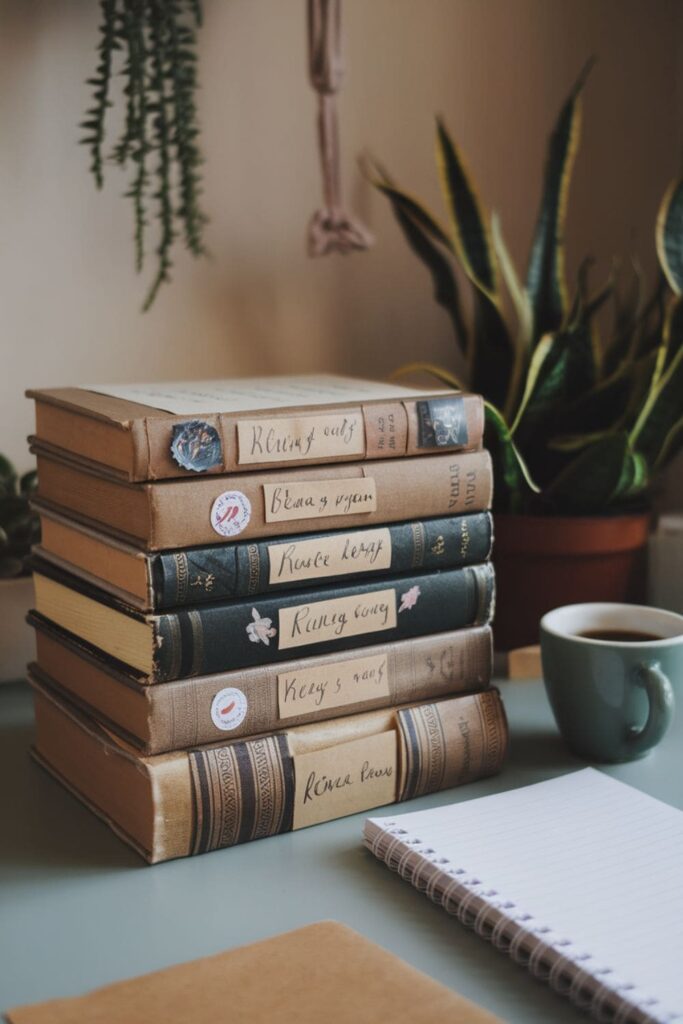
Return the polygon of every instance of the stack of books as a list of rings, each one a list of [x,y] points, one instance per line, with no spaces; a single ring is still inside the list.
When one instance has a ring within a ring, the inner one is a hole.
[[[478,395],[418,392],[386,384],[327,376],[34,391],[37,431],[31,442],[38,461],[41,544],[34,551],[36,662],[29,669],[36,696],[36,758],[151,862],[200,853],[435,791],[494,773],[501,765],[507,743],[506,721],[498,693],[490,687],[494,577],[490,562],[492,474],[489,454],[482,449],[483,405]]]

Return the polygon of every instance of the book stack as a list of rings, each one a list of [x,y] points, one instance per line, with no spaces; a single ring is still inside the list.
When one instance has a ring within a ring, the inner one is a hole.
[[[482,449],[483,405],[478,395],[426,392],[352,379],[326,376],[34,391],[37,431],[31,442],[38,462],[41,545],[34,550],[36,661],[29,669],[36,696],[36,758],[151,862],[233,845],[470,781],[499,770],[508,736],[499,694],[489,687],[494,579],[490,563],[492,474],[489,454]]]

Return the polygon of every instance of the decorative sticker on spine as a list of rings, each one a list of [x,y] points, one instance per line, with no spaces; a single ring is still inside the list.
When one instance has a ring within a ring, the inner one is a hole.
[[[201,420],[192,420],[173,427],[171,444],[170,448],[172,457],[181,468],[200,473],[221,465],[223,461],[221,439],[215,427]]]
[[[364,635],[396,628],[397,622],[396,593],[394,588],[369,593],[302,604],[279,610],[279,650],[339,640],[354,636]]]
[[[359,411],[341,414],[328,414],[312,416],[280,417],[268,419],[240,420],[237,425],[238,441],[238,461],[240,465],[266,464],[293,461],[316,460],[347,456],[362,457],[365,453],[364,419]]]
[[[441,448],[462,447],[468,443],[468,432],[464,399],[460,396],[416,402],[419,428],[418,433],[418,448]]]
[[[388,657],[385,653],[366,657],[348,659],[314,667],[285,672],[278,674],[278,711],[281,720],[325,710],[333,710],[378,699],[390,698],[390,689]]]
[[[298,754],[295,746],[293,753],[295,784],[293,830],[394,802],[397,795],[397,733],[393,730],[334,745],[324,749]]]
[[[219,495],[212,505],[210,517],[212,527],[218,534],[228,537],[235,536],[241,533],[250,522],[251,514],[251,503],[245,494],[239,491],[226,491]]]
[[[283,584],[304,580],[360,573],[385,571],[391,568],[392,546],[390,529],[385,528],[334,534],[326,537],[268,545],[269,571],[269,581],[271,585]]]
[[[377,511],[376,485],[373,478],[362,477],[358,478],[292,482],[285,484],[263,484],[266,523],[316,518],[362,514]]]
[[[211,705],[211,718],[215,726],[222,731],[231,731],[237,728],[243,722],[248,710],[248,703],[246,695],[239,688],[229,687],[216,692]]]

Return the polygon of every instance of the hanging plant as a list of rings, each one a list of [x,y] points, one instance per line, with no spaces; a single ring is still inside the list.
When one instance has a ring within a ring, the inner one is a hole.
[[[101,18],[97,69],[88,82],[93,91],[93,103],[81,125],[86,134],[82,141],[90,150],[92,174],[99,189],[103,186],[105,165],[110,161],[130,171],[129,187],[125,194],[132,202],[134,217],[135,265],[138,272],[145,264],[151,218],[158,222],[154,250],[157,267],[142,309],[150,308],[162,283],[170,281],[171,251],[179,238],[195,257],[205,253],[201,232],[207,220],[200,207],[202,154],[197,143],[198,131],[195,94],[197,87],[196,29],[201,23],[200,0],[100,0]],[[112,95],[117,63],[124,80],[125,115],[118,140],[108,148],[105,144],[107,112],[113,106]]]

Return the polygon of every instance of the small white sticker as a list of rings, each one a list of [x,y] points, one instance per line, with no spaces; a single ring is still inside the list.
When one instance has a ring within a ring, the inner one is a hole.
[[[236,729],[243,721],[247,713],[248,703],[245,694],[237,688],[229,687],[221,690],[214,697],[211,707],[211,717],[215,726],[222,731],[230,731]]]
[[[251,503],[244,493],[237,491],[225,491],[214,501],[211,511],[211,525],[218,534],[225,536],[234,536],[240,534],[249,523],[251,516]]]

